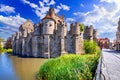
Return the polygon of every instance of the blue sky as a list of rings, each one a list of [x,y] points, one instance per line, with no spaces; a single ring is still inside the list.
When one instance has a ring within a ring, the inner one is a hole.
[[[116,35],[115,33],[117,29],[117,25],[120,15],[120,4],[119,6],[120,0],[0,0],[0,37],[7,39],[9,37],[17,31],[18,31],[19,26],[23,23],[28,19],[31,19],[33,23],[37,23],[41,21],[41,19],[45,16],[47,12],[50,7],[54,7],[57,14],[61,15],[65,15],[65,20],[69,26],[71,22],[75,22],[77,21],[86,25],[93,25],[98,31],[98,37],[107,37],[111,39],[111,40],[115,39]]]

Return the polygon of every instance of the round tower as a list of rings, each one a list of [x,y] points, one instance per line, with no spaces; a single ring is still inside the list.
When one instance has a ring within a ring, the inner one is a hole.
[[[19,31],[16,33],[16,39],[19,39],[20,38]]]
[[[48,13],[49,13],[50,16],[53,17],[55,16],[55,12],[54,8],[50,8]]]
[[[97,39],[97,30],[94,29],[93,34],[93,38],[96,39]]]
[[[118,31],[120,31],[120,19],[119,17],[118,26]]]
[[[74,33],[72,34],[76,35],[80,35],[80,28],[79,23],[76,22],[74,26]]]
[[[90,37],[93,37],[93,26],[91,24],[89,30],[90,30],[90,34],[89,32]]]
[[[72,23],[70,26],[70,31],[71,35],[80,35],[80,28],[79,23],[75,22],[76,23]]]
[[[43,25],[43,34],[45,35],[49,35],[54,33],[55,25],[55,21],[51,19],[45,19],[42,21]]]

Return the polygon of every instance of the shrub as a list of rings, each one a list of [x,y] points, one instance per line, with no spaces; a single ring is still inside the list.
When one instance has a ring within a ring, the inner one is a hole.
[[[83,32],[84,30],[84,24],[79,24],[80,28],[80,31]]]
[[[97,58],[95,54],[90,55],[90,54],[85,55],[81,55],[69,54],[70,55],[65,55],[57,58],[48,60],[44,65],[42,65],[39,71],[38,75],[38,79],[41,80],[92,80],[93,73],[95,66],[96,65],[97,65],[98,56]]]
[[[3,52],[3,48],[1,44],[0,45],[0,52]]]
[[[4,52],[12,53],[12,49],[4,49]]]
[[[98,53],[100,52],[100,50],[96,42],[94,41],[85,40],[84,43],[84,47],[85,53],[89,54]]]
[[[11,53],[12,51],[12,49],[4,49],[0,44],[0,52],[6,52]]]

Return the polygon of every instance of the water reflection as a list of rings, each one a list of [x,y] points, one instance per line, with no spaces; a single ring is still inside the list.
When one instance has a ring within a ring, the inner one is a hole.
[[[40,67],[47,59],[35,58],[22,58],[15,56],[9,55],[6,53],[2,53],[4,54],[0,54],[0,80],[36,80],[36,77],[35,76]],[[10,79],[7,79],[8,78]]]
[[[6,54],[8,53],[3,53],[1,54],[0,52],[0,80],[19,80],[18,77],[15,72],[11,58],[8,58],[10,57]]]

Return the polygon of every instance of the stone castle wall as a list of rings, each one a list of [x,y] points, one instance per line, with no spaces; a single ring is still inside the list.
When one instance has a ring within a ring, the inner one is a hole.
[[[97,30],[94,29],[92,25],[89,26],[91,27],[87,26],[85,27],[84,34],[83,33],[84,39],[90,40],[94,40],[97,41]]]
[[[31,21],[29,20],[25,22],[25,23],[21,25],[18,32],[12,36],[13,41],[12,45],[13,49],[13,53],[19,55],[23,56],[36,57],[42,57],[46,58],[51,57],[55,57],[69,53],[81,54],[84,53],[83,48],[83,38],[81,36],[83,35],[81,35],[79,23],[72,23],[70,27],[70,31],[67,31],[67,26],[65,22],[64,21],[64,17],[61,17],[57,15],[54,13],[54,9],[50,9],[47,15],[42,19],[41,23],[38,23],[33,25]],[[92,39],[89,37],[93,37],[97,35],[96,34],[93,29],[94,28],[86,29],[86,33],[88,33],[89,34],[85,34],[86,38]]]

